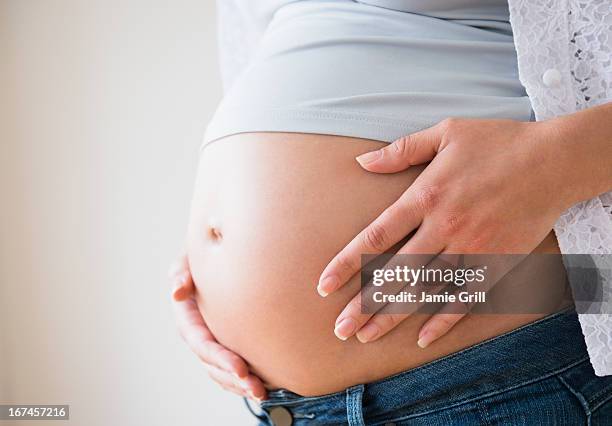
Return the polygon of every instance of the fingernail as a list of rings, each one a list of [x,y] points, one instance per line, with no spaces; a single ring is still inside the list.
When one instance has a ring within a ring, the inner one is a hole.
[[[378,335],[380,331],[379,327],[375,324],[371,323],[373,324],[368,324],[358,331],[356,335],[357,339],[362,343],[366,343],[375,339]]]
[[[242,373],[241,375],[238,371],[234,371],[233,373],[237,378],[241,380],[246,379],[249,375],[248,371],[242,371]]]
[[[356,321],[349,317],[342,320],[335,326],[334,332],[337,337],[342,340],[347,340],[351,336],[352,336],[356,329]]]
[[[337,287],[337,279],[333,276],[329,276],[322,278],[317,287],[318,292],[322,297],[326,297],[330,293],[334,291]]]
[[[241,384],[241,386],[244,391],[248,395],[250,399],[255,400],[256,398],[254,392],[252,388],[246,384]]]
[[[357,156],[356,159],[361,165],[366,165],[375,161],[380,157],[380,150],[375,150],[377,151],[373,151]]]
[[[172,291],[172,298],[176,301],[181,301],[185,299],[187,297],[186,290],[184,287],[177,283],[176,283]]]
[[[423,349],[427,347],[431,342],[435,340],[433,334],[426,331],[420,335],[418,340],[417,343],[418,346]]]

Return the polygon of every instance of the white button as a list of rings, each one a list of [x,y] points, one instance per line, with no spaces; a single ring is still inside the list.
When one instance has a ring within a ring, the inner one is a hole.
[[[545,71],[542,76],[542,80],[545,86],[550,87],[554,87],[558,86],[561,82],[562,78],[562,76],[559,70],[552,68]]]

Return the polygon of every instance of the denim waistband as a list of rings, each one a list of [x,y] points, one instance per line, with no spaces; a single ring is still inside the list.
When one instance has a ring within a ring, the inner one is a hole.
[[[351,424],[360,424],[357,417],[354,422],[349,421],[352,415],[370,418],[369,424],[376,424],[376,417],[382,418],[392,411],[397,417],[409,418],[423,415],[516,388],[545,378],[588,360],[588,355],[576,313],[573,309],[567,309],[424,365],[371,383],[357,385],[336,393],[313,397],[304,397],[283,389],[268,392],[269,399],[262,402],[261,407],[266,412],[276,406],[282,406],[291,412],[295,419],[306,418],[324,409],[327,418],[333,418],[337,415],[338,423]]]

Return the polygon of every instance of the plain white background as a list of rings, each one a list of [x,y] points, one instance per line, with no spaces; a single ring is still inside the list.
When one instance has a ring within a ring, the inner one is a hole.
[[[80,426],[137,425],[237,425],[254,423],[238,398],[222,391],[210,381],[199,361],[185,346],[175,331],[166,276],[168,265],[180,248],[186,223],[200,140],[221,94],[216,55],[215,12],[213,0],[0,0],[0,326],[0,402],[71,404],[71,424]]]

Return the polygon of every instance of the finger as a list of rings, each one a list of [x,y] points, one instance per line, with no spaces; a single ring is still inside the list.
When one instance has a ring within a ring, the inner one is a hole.
[[[340,340],[346,340],[362,328],[375,313],[386,305],[374,302],[373,295],[379,289],[368,283],[347,305],[336,320],[334,332]],[[400,255],[412,254],[425,254],[417,259],[410,258],[411,267],[418,268],[429,263],[437,254],[443,250],[443,245],[428,228],[419,229],[411,239],[381,269],[394,270],[396,266],[403,266],[406,262],[406,258]],[[409,315],[402,314],[398,315],[387,313],[384,317],[375,321],[374,325],[361,335],[373,333],[379,322],[384,324],[385,328],[379,328],[380,332],[388,332]],[[396,286],[398,294],[406,286]]]
[[[253,396],[249,395],[249,393],[245,383],[238,380],[230,374],[216,367],[211,365],[207,365],[206,367],[209,377],[218,384],[224,389],[239,395],[242,396],[254,398]]]
[[[428,282],[425,284],[418,282],[414,285],[408,284],[403,287],[398,286],[399,290],[384,291],[384,294],[396,294],[403,291],[414,294],[414,302],[394,302],[385,304],[357,331],[356,336],[359,341],[363,343],[371,342],[376,340],[387,334],[407,318],[417,312],[421,311],[427,303],[422,300],[421,294],[425,293],[430,295],[442,292],[447,287],[443,285]],[[426,269],[439,270],[449,264],[436,258],[426,265]],[[375,305],[375,309],[381,304]],[[371,300],[368,303],[374,304]]]
[[[174,302],[175,311],[179,332],[189,347],[204,363],[213,365],[221,369],[229,372],[240,378],[248,376],[248,367],[245,361],[240,357],[218,343],[206,325],[198,308],[194,300],[191,299],[183,302]]]
[[[357,330],[363,326],[371,316],[371,314],[363,314],[361,302],[362,294],[360,291],[347,305],[337,319],[335,324],[334,333],[340,340],[346,340],[354,334]]]
[[[374,320],[375,325],[388,320],[386,317],[393,316],[390,321],[399,320],[394,326],[398,324],[400,319],[404,319],[409,315],[401,316],[397,316],[388,311],[383,316],[384,318],[375,320],[388,304],[377,303],[374,298],[374,294],[380,291],[379,287],[368,284],[362,287],[361,291],[353,297],[340,314],[336,320],[335,325],[334,332],[337,337],[342,340],[346,340],[356,333],[358,339],[362,342],[373,340],[373,337],[364,339],[364,337],[374,333],[375,329],[374,326],[360,334],[360,331]],[[383,292],[386,294],[398,293],[405,287],[398,286],[396,291],[391,290]],[[379,327],[378,331],[382,330]]]
[[[386,334],[398,325],[404,320],[410,316],[410,314],[394,314],[382,312],[372,317],[356,334],[357,339],[362,343],[365,343],[374,341]]]
[[[192,334],[191,337],[187,337],[187,344],[191,349],[205,364],[209,364],[215,366],[232,374],[237,378],[245,378],[248,374],[248,367],[245,361],[240,357],[228,349],[216,342],[208,340],[204,340],[196,334]]]
[[[396,327],[403,321],[413,314],[422,310],[427,303],[421,300],[421,293],[426,293],[430,295],[440,293],[447,287],[443,285],[433,285],[427,282],[426,287],[418,283],[413,286],[407,285],[402,289],[395,292],[404,291],[415,294],[415,302],[409,302],[409,306],[402,302],[389,303],[385,305],[380,309],[357,331],[356,336],[359,341],[363,343],[371,342],[377,340],[387,334]],[[443,261],[439,261],[437,258],[425,266],[429,269],[441,268],[449,263]],[[393,291],[384,293],[386,294],[393,293]]]
[[[324,297],[343,286],[356,273],[361,269],[361,254],[379,254],[386,251],[419,226],[426,211],[434,201],[432,192],[424,190],[413,184],[398,200],[389,207],[361,232],[331,260],[321,275],[317,289],[320,295]]]
[[[172,298],[176,301],[183,301],[192,296],[195,292],[195,288],[193,280],[190,272],[188,271],[176,277],[173,283]]]
[[[409,135],[401,137],[392,143],[378,150],[359,155],[356,159],[362,167],[369,171],[379,173],[395,173],[404,170],[413,165],[422,164],[426,162],[431,161],[438,151],[444,132],[444,126],[440,124],[431,127]]]
[[[200,339],[189,340],[189,338],[187,343],[203,362],[207,364],[213,365],[232,374],[237,378],[245,378],[248,374],[248,367],[243,359],[228,349],[216,342],[208,341],[203,341]]]
[[[414,294],[416,302],[398,302],[388,303],[379,308],[380,304],[376,304],[372,299],[365,302],[375,307],[376,313],[368,320],[366,324],[357,331],[356,336],[359,341],[363,343],[375,341],[388,333],[395,328],[403,321],[411,315],[420,311],[424,304],[421,300],[420,294],[425,291],[429,294],[441,292],[444,286],[427,283],[418,282],[414,283],[408,283],[404,286],[396,286],[390,291],[382,291],[386,294],[397,294],[403,291]],[[408,247],[402,248],[398,254],[411,254],[425,252],[437,252],[442,251],[441,245],[431,244],[432,240],[427,238],[427,233],[420,230],[414,235],[418,241]],[[398,259],[397,263],[405,266],[408,262],[411,267],[419,269],[421,265],[434,270],[442,269],[448,266],[448,260],[428,254],[408,261]]]
[[[402,266],[407,266],[415,270],[419,269],[437,271],[445,270],[454,267],[451,260],[454,260],[442,255],[445,247],[445,242],[436,231],[436,228],[432,221],[425,221],[410,240],[398,251],[397,255],[405,255],[405,257],[397,256],[397,262]],[[409,309],[409,314],[421,311],[426,302],[421,302],[421,293],[425,292],[429,294],[438,293],[446,288],[443,284],[435,281],[425,280],[421,277],[418,281],[410,284],[410,291],[415,294],[417,301],[405,309]],[[386,330],[381,336],[390,331]]]
[[[260,401],[267,398],[267,392],[262,381],[257,376],[250,374],[244,379],[243,379],[246,384],[246,388],[248,393],[252,395],[255,399]]]
[[[181,254],[177,260],[171,265],[168,275],[172,282],[172,298],[177,301],[181,301],[186,299],[192,295],[195,290],[194,284],[188,262],[187,254]]]
[[[425,348],[433,342],[446,334],[464,317],[468,314],[477,303],[481,303],[481,300],[474,298],[470,298],[465,301],[458,300],[446,304],[424,324],[419,333],[418,344],[421,348]],[[505,274],[519,263],[525,256],[520,256],[511,259],[496,257],[493,263],[485,261],[491,257],[484,255],[480,255],[476,254],[467,256],[467,264],[463,266],[472,269],[482,264],[489,266],[487,273],[486,279],[481,282],[474,281],[470,283],[470,293],[475,294],[478,292],[484,294],[491,290]],[[453,252],[452,248],[447,251]],[[461,262],[465,262],[464,258]]]
[[[243,379],[239,379],[229,373],[214,366],[208,365],[206,367],[210,377],[225,389],[259,402],[267,397],[267,393],[261,380],[252,374]]]
[[[430,344],[444,335],[456,325],[466,314],[465,307],[460,307],[455,304],[447,304],[439,312],[434,315],[424,324],[419,333],[417,344],[420,348],[427,348]],[[459,309],[459,312],[451,312],[455,309]]]
[[[377,312],[380,308],[381,304],[375,302],[374,294],[379,291],[378,287],[371,284],[371,282],[362,286],[358,294],[353,297],[336,319],[334,332],[337,337],[342,340],[346,340],[359,331]],[[392,293],[392,291],[384,293]]]

